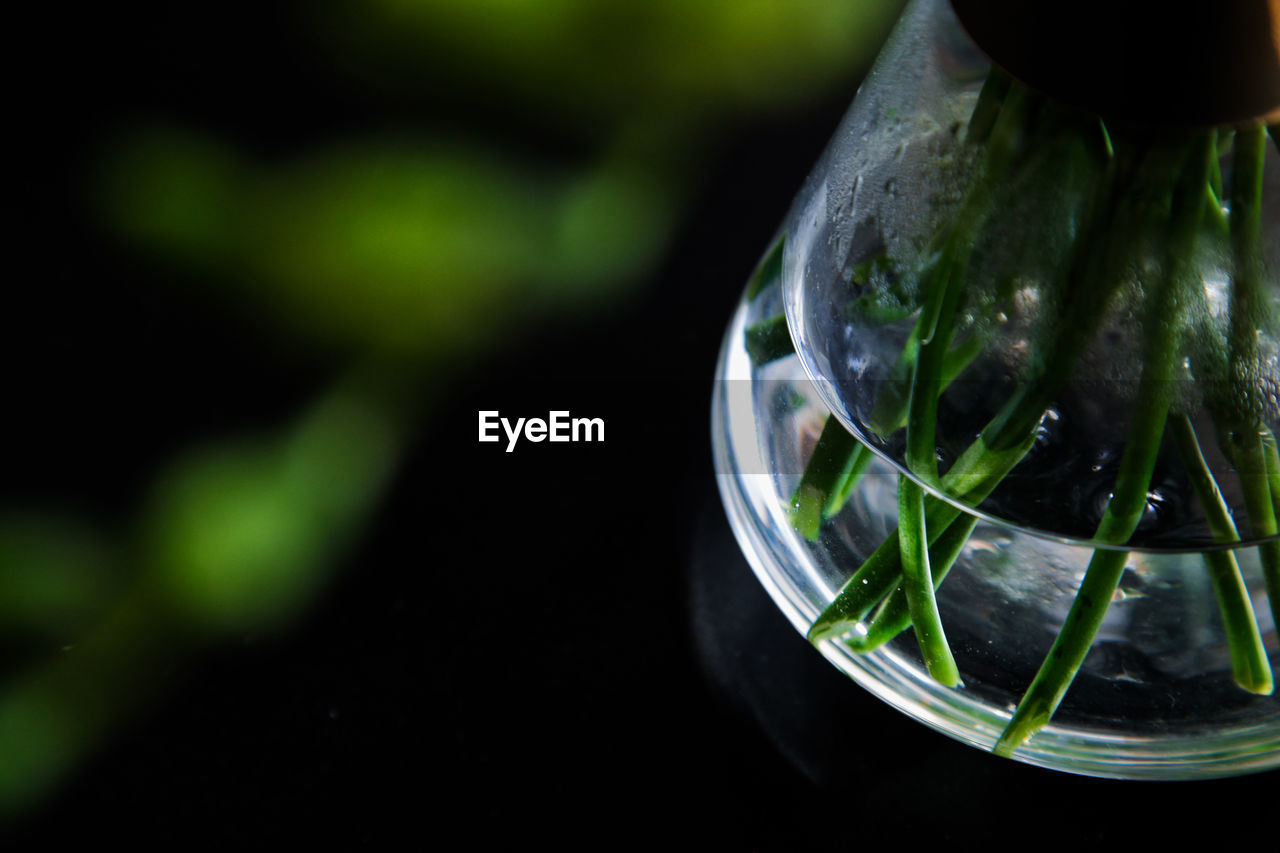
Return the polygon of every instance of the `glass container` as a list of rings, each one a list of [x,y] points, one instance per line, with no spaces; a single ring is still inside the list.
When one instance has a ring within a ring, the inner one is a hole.
[[[1263,72],[1245,94],[1213,64],[1179,69],[1181,100],[1104,62],[1112,76],[1062,74],[1059,64],[1018,53],[1029,27],[1047,27],[1046,19],[1020,21],[1016,4],[914,0],[751,278],[725,336],[713,399],[713,442],[722,495],[735,534],[760,580],[790,620],[825,656],[880,698],[959,740],[1037,765],[1100,776],[1170,778],[1228,775],[1280,766],[1280,703],[1273,691],[1280,595],[1280,458],[1274,437],[1280,421],[1280,157],[1265,122],[1280,114],[1276,53],[1230,41],[1257,32],[1257,21],[1202,27],[1199,37],[1257,59]],[[1148,51],[1168,50],[1181,37],[1150,23]],[[1086,2],[1059,25],[1085,33]],[[1278,18],[1274,3],[1243,7]],[[1162,59],[1135,49],[1146,69]]]

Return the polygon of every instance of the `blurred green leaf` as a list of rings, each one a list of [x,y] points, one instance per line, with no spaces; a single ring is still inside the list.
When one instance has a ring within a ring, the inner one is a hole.
[[[655,260],[672,226],[674,200],[661,184],[628,161],[608,160],[578,176],[548,177],[504,159],[455,146],[348,145],[274,170],[240,165],[240,158],[198,137],[154,131],[121,143],[105,165],[104,208],[112,226],[142,249],[156,251],[195,271],[214,269],[284,323],[324,340],[432,354],[470,349],[500,333],[506,324],[605,297],[647,270]]]
[[[527,103],[551,107],[566,125],[584,121],[590,116],[623,120],[641,113],[696,120],[731,111],[757,110],[805,101],[867,65],[901,8],[903,0],[702,0],[693,3],[682,0],[446,0],[344,0],[330,5],[325,30],[329,40],[360,60],[347,63],[367,75],[381,68],[380,83],[387,85],[387,71],[407,77],[450,80],[451,71],[473,88],[482,83],[494,92],[511,92]]]
[[[108,544],[87,525],[61,516],[28,512],[10,512],[0,517],[0,635],[14,633],[62,638],[70,637],[108,604],[112,593],[121,585]]]
[[[112,599],[101,619],[73,646],[69,646],[40,665],[35,666],[0,686],[0,809],[0,820],[6,819],[46,793],[121,714],[149,699],[156,688],[163,662],[176,658],[178,645],[163,633],[163,624],[144,597],[134,594]]]
[[[393,355],[374,380],[343,381],[292,426],[273,434],[187,450],[161,475],[133,539],[109,544],[73,520],[38,513],[0,517],[0,629],[77,639],[0,687],[0,814],[40,796],[123,713],[158,687],[158,673],[219,636],[281,626],[311,598],[384,489],[406,437],[408,403],[376,394],[378,384],[405,386],[402,375],[433,376],[437,366],[541,319],[606,305],[657,265],[708,153],[711,134],[725,117],[781,108],[810,99],[865,65],[902,4],[897,0],[704,0],[334,0],[302,7],[299,25],[338,49],[328,62],[378,83],[379,98],[399,88],[491,116],[505,131],[508,114],[522,111],[568,138],[589,131],[576,165],[523,158],[517,121],[498,139],[334,139],[310,152],[262,157],[231,141],[165,126],[134,127],[101,160],[99,211],[111,230],[140,254],[165,265],[176,288],[196,282],[300,335],[336,348]]]
[[[163,476],[145,525],[149,560],[155,580],[175,610],[205,630],[220,631],[270,627],[293,614],[317,592],[331,565],[383,488],[398,451],[399,436],[385,415],[347,391],[341,391],[325,399],[283,439],[232,443],[191,451]]]
[[[243,206],[240,189],[247,177],[245,167],[230,149],[198,134],[184,133],[164,128],[137,131],[107,156],[111,167],[104,170],[101,184],[102,204],[111,216],[112,224],[135,242],[175,260],[197,259],[203,263],[224,262],[239,238],[239,220]]]

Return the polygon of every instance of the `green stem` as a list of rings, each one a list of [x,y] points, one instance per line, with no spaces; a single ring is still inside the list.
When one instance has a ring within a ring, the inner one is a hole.
[[[1100,118],[1098,120],[1098,127],[1102,136],[1104,149],[1108,157],[1113,157],[1115,154],[1115,149],[1112,141],[1110,132],[1104,120]]]
[[[1063,627],[1050,652],[994,748],[995,754],[1007,757],[1031,736],[1047,725],[1087,654],[1106,614],[1108,604],[1121,578],[1128,556],[1126,551],[1100,549],[1095,552]]]
[[[836,417],[829,415],[790,504],[790,515],[792,526],[808,540],[817,541],[824,515],[828,510],[833,495],[852,487],[847,483],[869,464],[871,454],[844,427]]]
[[[899,533],[895,530],[871,555],[845,584],[832,602],[811,627],[807,636],[812,643],[831,638],[853,629],[873,607],[902,582],[902,565]],[[942,490],[950,494],[961,494],[967,503],[980,504],[1035,443],[1035,434],[1033,430],[1022,445],[1002,451],[983,449],[980,438],[942,478]],[[932,546],[962,513],[958,506],[927,495],[924,501],[926,529]]]
[[[1219,607],[1232,662],[1233,675],[1237,684],[1253,693],[1270,694],[1273,688],[1272,673],[1248,592],[1233,551],[1227,550],[1210,550],[1203,555]],[[1191,420],[1184,414],[1171,419],[1169,427],[1215,541],[1221,543],[1234,543],[1240,541],[1237,529],[1216,481],[1204,457]]]
[[[961,289],[959,280],[979,217],[967,216],[960,219],[966,224],[954,233],[945,256],[951,261],[934,269],[934,293],[923,309],[893,373],[912,376],[912,399],[917,400],[917,415],[929,420],[936,411],[937,397],[980,351],[982,342],[975,336],[954,351],[949,350],[953,320]],[[870,460],[870,454],[855,443],[841,466],[835,455],[815,453],[792,500],[792,518],[797,530],[809,540],[817,540],[822,520],[838,512]],[[1026,95],[1022,91],[991,125],[994,138],[987,154],[988,172],[1012,156],[1026,108]],[[747,349],[757,363],[775,354],[788,354],[783,344],[791,345],[783,315],[747,329]],[[889,395],[878,401],[871,422],[892,424],[888,432],[895,430],[910,406],[890,382]],[[761,264],[747,295],[753,299],[756,283],[768,268],[779,267],[772,275],[779,276],[782,245],[781,237]],[[987,205],[992,190],[981,180],[969,203],[980,211]],[[983,87],[987,105],[1004,101],[1005,92],[989,79],[990,89]],[[916,429],[917,446],[929,445],[929,456],[933,458],[933,430]],[[838,481],[829,477],[839,464],[846,475]],[[918,397],[915,388],[917,376],[927,377]],[[923,374],[919,368],[922,354],[926,361]],[[939,323],[946,332],[939,336]],[[831,426],[830,418],[822,436]],[[1008,89],[1007,77],[1003,89]]]
[[[898,486],[899,524],[899,537],[902,557],[902,582],[920,650],[927,669],[933,678],[946,686],[954,687],[959,685],[959,673],[944,634],[934,594],[934,586],[930,571],[928,543],[924,506],[924,492],[921,486],[907,476],[900,476]]]
[[[1272,430],[1268,429],[1262,435],[1266,467],[1273,505],[1280,507],[1280,455],[1275,434]]]
[[[963,292],[962,279],[974,238],[1020,145],[1025,141],[1027,119],[1031,98],[1024,88],[1009,95],[1011,81],[997,71],[988,77],[972,119],[966,145],[988,142],[982,175],[970,190],[962,212],[943,249],[942,258],[930,271],[931,291],[887,385],[878,396],[870,424],[884,436],[896,430],[905,419],[908,424],[907,466],[936,482],[936,399],[979,353],[985,341],[976,333],[955,349],[950,349],[956,310]]]
[[[953,231],[934,270],[932,301],[936,309],[930,324],[930,336],[921,340],[914,371],[907,415],[906,464],[911,471],[931,483],[937,483],[936,426],[937,402],[942,386],[942,368],[963,286],[962,278],[972,241],[969,231],[980,219]],[[899,535],[902,559],[902,588],[926,668],[934,679],[947,686],[959,685],[959,673],[946,640],[934,594],[936,583],[932,575],[929,559],[929,538],[925,523],[924,492],[920,485],[901,474],[899,481]],[[1008,135],[998,133],[1005,125],[997,123],[997,139]]]
[[[1220,166],[1220,157],[1219,134],[1227,131],[1216,131],[1212,133],[1211,148],[1211,163],[1208,186],[1213,195],[1218,199],[1222,198],[1224,186]]]
[[[967,234],[958,234],[955,239],[949,241],[939,264],[935,267],[934,294],[930,301],[936,304],[936,311],[932,319],[932,337],[921,339],[912,378],[907,417],[906,465],[913,473],[934,483],[937,478],[936,435],[937,401],[942,389],[942,366],[950,341],[952,328],[962,289],[961,275],[967,258],[967,249],[962,241],[967,242]],[[939,326],[946,331],[941,334],[936,333]]]
[[[788,328],[785,314],[781,313],[753,325],[745,330],[744,339],[745,347],[753,366],[759,366],[792,355],[795,350]]]
[[[1227,215],[1223,208],[1222,201],[1224,189],[1220,158],[1221,138],[1228,131],[1217,131],[1214,135],[1210,167],[1209,180],[1205,188],[1207,215],[1216,235],[1222,237],[1229,234],[1229,224]]]
[[[1280,542],[1268,541],[1259,546],[1263,567],[1263,575],[1274,623],[1280,632]],[[1276,437],[1270,429],[1263,433],[1264,458],[1273,506],[1273,516],[1275,507],[1280,507],[1280,453],[1277,449]]]
[[[846,643],[854,652],[865,652],[870,651],[891,640],[912,624],[912,618],[903,585],[899,584],[881,604],[867,624],[865,634],[855,633]],[[935,591],[939,588],[968,541],[978,521],[976,516],[961,514],[946,529],[931,545],[928,552],[931,574]]]
[[[821,516],[824,521],[838,514],[850,497],[860,478],[874,458],[874,453],[859,442],[855,441],[843,469],[845,473],[827,493]],[[962,344],[946,352],[943,358],[940,371],[941,381],[938,392],[939,396],[946,388],[980,352],[984,342],[979,336],[973,335]],[[906,418],[906,401],[902,398],[898,411],[889,413],[895,424],[888,432],[896,430]],[[812,541],[816,539],[817,531],[810,526],[801,532]],[[822,461],[823,457],[811,457],[810,465],[834,466],[830,461],[812,462],[816,458]],[[802,498],[799,489],[792,499],[792,507],[796,506]],[[803,478],[808,479],[811,485],[821,481],[818,475]],[[820,489],[806,500],[815,501],[822,495]],[[807,511],[801,517],[809,518]]]
[[[907,340],[884,386],[877,395],[868,424],[877,434],[886,437],[905,425],[916,359],[919,350],[922,321],[918,320]],[[976,333],[971,334],[961,343],[947,350],[943,356],[940,370],[941,380],[939,396],[946,388],[981,352],[986,342],[983,336]]]
[[[848,500],[860,479],[874,457],[874,453],[855,439],[852,443],[842,442],[842,446],[848,448],[848,458],[840,465],[828,452],[818,453],[816,448],[802,476],[802,485],[792,496],[793,519],[799,519],[802,525],[795,528],[811,541],[815,541],[820,531],[814,524],[813,507],[821,503],[821,522],[837,515]],[[941,367],[940,395],[945,389],[979,353],[983,345],[982,339],[975,335],[945,354]],[[897,429],[906,418],[906,401],[902,399],[899,411],[891,413],[895,423],[890,432]],[[832,481],[825,472],[838,469],[843,473]],[[780,315],[769,322],[781,321],[785,329],[785,319]],[[824,426],[824,432],[834,419],[829,416],[828,424]],[[811,466],[817,466],[814,471],[810,473]]]
[[[931,386],[938,381],[942,362],[952,341],[954,314],[963,290],[962,280],[974,239],[993,204],[993,199],[1004,184],[1006,173],[1025,137],[1025,127],[1031,99],[1029,93],[1020,87],[1007,95],[1009,86],[994,79],[1004,75],[994,74],[988,80],[975,112],[979,132],[971,140],[988,142],[981,171],[967,193],[963,206],[945,240],[940,259],[929,271],[930,291],[903,354],[891,375],[892,383],[877,401],[873,422],[892,432],[901,418],[896,416],[900,406],[907,405],[907,421],[913,420],[903,387],[908,377],[912,388],[910,395],[916,400],[917,440],[907,439],[923,455],[922,447],[932,443],[933,432],[918,420],[926,416],[922,409],[933,409],[939,388],[916,395],[915,390],[921,356],[928,360],[924,376]],[[907,456],[917,453],[909,447]]]
[[[1237,401],[1229,437],[1250,520],[1252,535],[1259,539],[1277,535],[1276,502],[1272,491],[1280,465],[1275,462],[1274,442],[1269,450],[1265,436],[1275,437],[1261,424],[1263,407],[1256,386],[1248,381],[1258,360],[1257,344],[1259,330],[1270,326],[1267,294],[1264,290],[1262,268],[1261,206],[1265,156],[1264,128],[1260,126],[1236,131],[1232,173],[1230,230],[1234,261],[1229,349],[1232,364],[1238,367],[1230,374],[1238,386],[1232,399]],[[1280,540],[1260,543],[1259,550],[1272,611],[1280,626]]]
[[[838,514],[848,500],[857,484],[876,455],[860,441],[856,446],[849,459],[842,477],[832,491],[828,500],[823,509],[823,521],[829,519]]]
[[[957,229],[949,240],[935,269],[931,300],[934,313],[928,324],[928,337],[922,337],[913,373],[907,420],[906,462],[909,469],[931,482],[937,482],[938,469],[935,445],[937,402],[941,387],[942,359],[950,343],[951,331],[962,288],[961,276],[967,259],[969,238],[963,229]],[[959,673],[945,637],[934,594],[935,585],[929,562],[929,539],[925,520],[924,489],[905,475],[900,475],[898,488],[899,502],[899,533],[902,569],[902,585],[921,654],[931,676],[942,684],[953,687],[959,685]]]
[[[1192,255],[1204,208],[1203,195],[1211,150],[1206,137],[1184,151],[1193,156],[1184,171],[1175,159],[1167,163],[1161,155],[1152,159],[1161,166],[1155,177],[1183,174],[1175,183],[1166,273],[1150,298],[1144,329],[1146,337],[1141,378],[1130,429],[1112,494],[1094,537],[1105,544],[1121,544],[1129,540],[1141,520],[1172,397],[1173,384],[1181,363],[1181,306],[1187,300],[1182,291],[1193,286],[1195,274]],[[1007,756],[1048,723],[1069,688],[1094,641],[1128,560],[1128,551],[1100,549],[1095,552],[1063,626],[1047,656],[994,748],[995,754]]]
[[[942,478],[942,490],[976,507],[1033,446],[1039,421],[1066,379],[1074,363],[1090,339],[1103,313],[1099,307],[1107,304],[1135,250],[1134,242],[1115,236],[1115,220],[1123,213],[1126,181],[1112,177],[1113,161],[1108,162],[1108,173],[1096,186],[1093,200],[1084,214],[1085,224],[1073,250],[1073,259],[1059,288],[1067,296],[1062,318],[1053,326],[1042,357],[1031,369],[1020,391],[1008,402]],[[807,633],[812,643],[843,634],[856,627],[866,614],[901,582],[901,557],[898,534],[891,534],[850,578]],[[935,542],[962,512],[952,504],[926,496],[925,513],[930,542]],[[1023,432],[1015,441],[1013,425],[1021,426]]]
[[[1235,137],[1231,186],[1230,232],[1234,264],[1231,287],[1229,345],[1232,379],[1236,384],[1236,411],[1232,413],[1238,422],[1233,429],[1255,421],[1262,409],[1257,398],[1259,390],[1251,380],[1254,374],[1252,367],[1258,363],[1258,331],[1266,325],[1267,301],[1262,282],[1261,235],[1261,203],[1264,155],[1264,128],[1260,126],[1252,129],[1238,130]]]
[[[877,393],[868,424],[882,437],[887,437],[904,424],[916,358],[920,347],[920,338],[925,317],[923,313],[913,327],[884,385]]]
[[[995,77],[989,79],[976,112],[978,120],[972,140],[987,138],[987,115],[992,116],[983,174],[969,192],[962,211],[945,244],[940,261],[933,269],[932,290],[917,327],[919,344],[914,366],[907,416],[906,462],[909,469],[931,482],[937,482],[936,431],[937,398],[941,392],[943,364],[951,341],[955,316],[963,291],[963,278],[976,232],[990,210],[996,182],[1004,176],[1024,133],[1028,101],[1024,89],[1004,98],[1005,84]],[[901,585],[926,667],[934,679],[950,687],[959,684],[959,674],[945,637],[934,594],[935,584],[929,565],[929,540],[923,488],[906,477],[900,477],[899,492]],[[989,107],[997,97],[1003,102],[997,117]]]
[[[980,92],[979,97],[971,116],[966,137],[966,144],[971,146],[983,143],[988,138],[1011,87],[1012,79],[997,69],[993,69],[988,75]]]
[[[1128,556],[1128,551],[1100,549],[1094,553],[1066,620],[1047,657],[1018,706],[995,748],[996,754],[1007,756],[1049,721],[1073,680],[1094,641],[1122,575]],[[1113,495],[1097,528],[1096,537],[1101,542],[1115,544],[1126,542],[1137,526],[1145,509],[1150,480],[1159,448],[1169,403],[1169,378],[1149,376],[1146,368],[1135,409],[1136,414],[1124,452]]]
[[[1262,435],[1255,430],[1242,428],[1229,434],[1226,444],[1227,455],[1237,472],[1250,522],[1251,531],[1254,538],[1259,539],[1275,536],[1277,532],[1277,520],[1273,501],[1265,446]]]
[[[1280,459],[1276,458],[1274,443],[1266,438],[1270,431],[1258,432],[1259,428],[1241,428],[1228,434],[1223,444],[1227,457],[1237,472],[1253,538],[1263,540],[1257,545],[1263,572],[1263,576],[1275,624],[1280,627],[1280,541],[1275,538],[1280,529],[1277,518],[1275,492],[1280,483]]]
[[[1220,196],[1214,193],[1212,187],[1206,185],[1205,192],[1206,210],[1207,216],[1215,234],[1219,237],[1226,237],[1229,233],[1229,221],[1226,213],[1222,207]]]
[[[940,393],[945,390],[956,377],[960,375],[985,347],[986,341],[982,335],[973,333],[961,343],[946,352],[943,358],[941,368],[941,386]]]

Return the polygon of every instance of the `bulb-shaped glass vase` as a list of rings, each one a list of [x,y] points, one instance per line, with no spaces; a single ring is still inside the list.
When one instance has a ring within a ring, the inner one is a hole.
[[[1046,91],[998,64],[998,38],[979,45],[964,2],[914,0],[751,278],[725,337],[713,399],[713,441],[722,494],[733,529],[755,573],[790,620],[825,656],[880,698],[959,740],[1043,767],[1129,779],[1221,776],[1280,767],[1280,701],[1272,688],[1280,654],[1276,623],[1280,605],[1280,457],[1275,439],[1280,422],[1280,161],[1263,112],[1214,118],[1096,112],[1071,89]]]

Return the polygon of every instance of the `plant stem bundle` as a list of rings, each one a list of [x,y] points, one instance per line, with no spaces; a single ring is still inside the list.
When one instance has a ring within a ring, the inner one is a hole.
[[[858,568],[808,632],[811,641],[838,640],[857,652],[871,651],[912,627],[926,668],[935,680],[954,688],[962,675],[949,648],[935,594],[965,547],[979,520],[956,505],[979,506],[1034,448],[1042,423],[1100,330],[1108,306],[1125,292],[1139,318],[1138,369],[1127,433],[1108,498],[1091,540],[1097,547],[1056,639],[997,742],[995,752],[1008,755],[1049,723],[1093,645],[1129,563],[1128,546],[1144,520],[1162,447],[1175,451],[1216,547],[1202,552],[1238,686],[1253,693],[1270,694],[1274,683],[1255,612],[1234,551],[1243,538],[1206,456],[1192,415],[1207,412],[1247,514],[1249,539],[1257,546],[1273,617],[1280,624],[1280,455],[1258,387],[1259,335],[1276,326],[1263,258],[1262,193],[1267,127],[1192,132],[1111,127],[1057,104],[993,71],[980,94],[963,143],[974,167],[965,196],[932,236],[934,251],[921,261],[916,320],[863,428],[884,438],[905,429],[898,489],[899,526]],[[1012,298],[1009,283],[982,291],[980,256],[991,238],[1009,223],[1000,217],[1011,193],[1044,186],[1067,202],[1044,205],[1070,246],[1042,283],[1042,298],[1057,314],[1036,326],[1018,379],[1007,398],[954,463],[939,469],[939,401],[992,341],[973,313]],[[829,416],[791,503],[794,527],[810,541],[841,510],[873,453]],[[1206,256],[1229,257],[1229,316],[1222,330],[1209,321],[1202,267]],[[757,363],[787,354],[784,323],[775,318],[748,330],[748,344]],[[1203,387],[1202,399],[1178,392],[1192,374]],[[1228,182],[1218,163],[1229,150],[1232,166]],[[769,253],[768,264],[779,263],[781,242]]]

